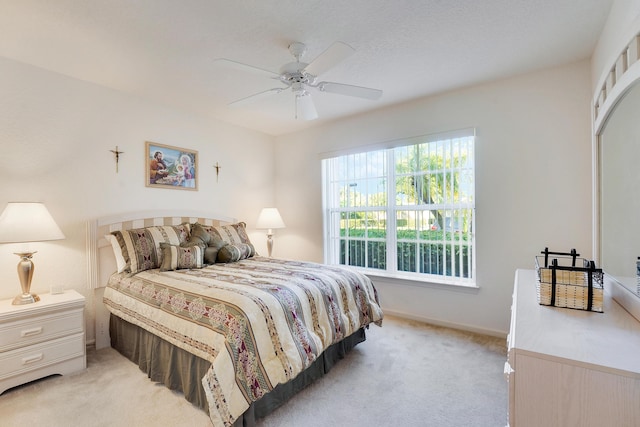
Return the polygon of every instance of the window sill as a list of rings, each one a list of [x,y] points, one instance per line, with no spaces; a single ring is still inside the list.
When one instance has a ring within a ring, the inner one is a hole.
[[[389,273],[381,271],[374,271],[367,269],[351,267],[372,279],[374,281],[377,279],[385,280],[408,286],[412,286],[443,289],[462,292],[475,293],[480,289],[475,283],[456,281],[453,279],[439,279],[432,276],[419,277],[418,275],[413,275],[397,273]]]

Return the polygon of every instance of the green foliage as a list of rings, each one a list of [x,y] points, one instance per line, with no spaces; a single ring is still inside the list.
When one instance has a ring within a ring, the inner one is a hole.
[[[411,237],[397,242],[398,271],[413,272],[466,278],[470,277],[468,262],[472,254],[470,245],[466,234],[437,231],[427,231],[421,233],[421,241],[417,241]],[[340,264],[347,264],[347,241],[348,243],[348,265],[370,268],[385,269],[387,264],[386,255],[386,241],[354,240],[341,239]],[[457,260],[454,264],[452,256]],[[459,244],[450,244],[455,241]]]
[[[383,270],[386,269],[386,242],[357,240],[350,240],[348,245],[349,257],[349,262],[347,264],[346,253],[346,241],[341,239],[340,264],[369,268],[379,269]]]
[[[461,241],[468,242],[471,236],[467,233],[463,233],[438,230],[426,230],[422,231],[412,230],[397,230],[397,238],[399,241],[403,240],[436,242],[453,241]],[[385,230],[357,228],[350,228],[347,235],[347,229],[341,229],[340,233],[341,237],[359,238],[382,239],[386,239],[386,234]]]
[[[461,174],[459,168],[467,162],[467,151],[459,151],[456,155],[452,155],[448,149],[431,147],[427,144],[419,144],[414,146],[404,147],[396,151],[396,194],[405,195],[410,204],[427,205],[441,204],[447,201],[456,203],[465,197],[460,192]],[[440,230],[444,228],[445,212],[440,210],[433,210],[434,219]],[[468,218],[463,218],[465,223],[461,225],[464,230],[469,229]]]

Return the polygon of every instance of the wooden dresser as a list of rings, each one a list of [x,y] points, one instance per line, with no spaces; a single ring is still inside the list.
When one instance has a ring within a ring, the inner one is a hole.
[[[84,315],[85,298],[76,291],[68,290],[60,294],[41,294],[38,302],[25,305],[11,305],[12,299],[0,301],[0,394],[10,388],[36,379],[55,374],[66,375],[86,368],[86,353]]]
[[[609,284],[605,282],[604,313],[599,313],[538,305],[534,270],[516,270],[507,359],[505,371],[509,386],[509,423],[510,427],[595,426],[640,426],[640,323],[613,300],[608,291]]]

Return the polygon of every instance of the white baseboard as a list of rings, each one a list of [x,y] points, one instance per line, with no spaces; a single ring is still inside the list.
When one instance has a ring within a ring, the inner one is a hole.
[[[483,328],[472,325],[457,323],[431,318],[424,316],[418,316],[416,315],[393,310],[383,309],[383,313],[393,316],[439,326],[471,332],[506,339],[508,332]]]

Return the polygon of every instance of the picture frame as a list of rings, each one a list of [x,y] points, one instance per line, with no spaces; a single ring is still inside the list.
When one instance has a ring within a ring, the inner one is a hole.
[[[197,191],[198,187],[198,151],[147,141],[145,144],[145,182],[147,187],[188,190]]]

